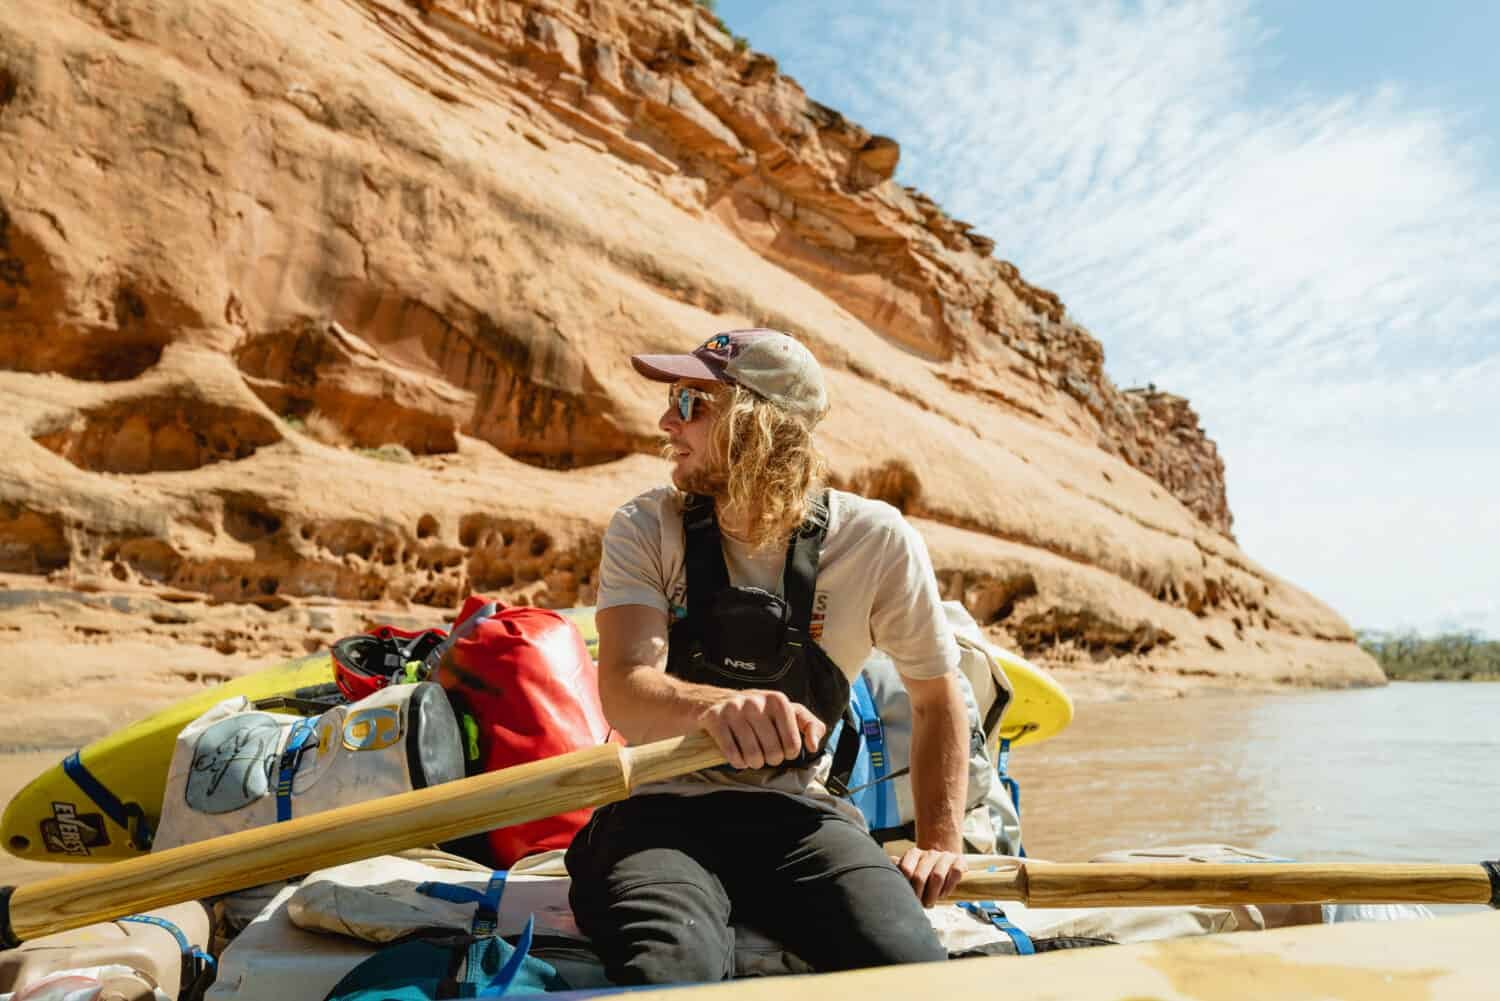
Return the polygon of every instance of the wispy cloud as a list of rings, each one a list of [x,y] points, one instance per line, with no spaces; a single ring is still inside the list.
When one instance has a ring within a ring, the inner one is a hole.
[[[1396,80],[1363,93],[1320,94],[1277,87],[1275,33],[1251,3],[1223,0],[1074,3],[872,0],[830,16],[828,6],[786,0],[762,6],[744,28],[816,97],[903,144],[901,176],[989,235],[1030,280],[1054,289],[1106,347],[1109,371],[1120,384],[1154,383],[1190,397],[1224,451],[1239,537],[1254,558],[1328,600],[1360,626],[1450,626],[1455,615],[1500,637],[1500,521],[1488,499],[1500,496],[1500,183],[1460,109],[1420,105]]]

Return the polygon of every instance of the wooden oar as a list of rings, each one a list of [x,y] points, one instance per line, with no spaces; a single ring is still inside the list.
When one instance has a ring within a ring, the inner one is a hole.
[[[624,799],[634,787],[725,763],[725,759],[708,735],[701,733],[626,749],[609,744],[393,796],[350,805],[277,824],[218,837],[18,887],[0,888],[0,947],[7,948],[36,937],[179,902],[232,892],[331,866]]]
[[[970,859],[970,871],[965,873],[950,900],[1015,900],[1033,907],[1072,907],[1324,903],[1360,903],[1488,904],[1500,908],[1500,862],[1469,864],[1370,863],[1055,863],[1005,860],[988,866],[985,859]]]
[[[208,840],[19,887],[0,889],[0,946],[10,947],[32,938],[183,901],[222,894],[331,866],[627,798],[634,787],[721,764],[726,761],[706,733],[626,749],[607,745]],[[1500,907],[1500,865],[1280,864],[1102,864],[996,863],[977,858],[954,899],[1018,900],[1033,906],[1097,906],[1193,903],[1352,902],[1490,903]]]

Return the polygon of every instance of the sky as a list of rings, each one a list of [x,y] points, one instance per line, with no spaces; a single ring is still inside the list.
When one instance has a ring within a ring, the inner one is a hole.
[[[731,30],[771,56],[815,99],[902,145],[897,176],[997,241],[996,256],[1014,262],[1028,281],[1054,291],[1105,348],[1107,374],[1120,387],[1146,385],[1188,397],[1224,458],[1235,536],[1252,559],[1330,604],[1358,630],[1476,631],[1500,640],[1500,167],[1500,3],[1327,0],[1146,0],[1142,2],[1029,2],[1025,0],[719,0],[716,8]]]

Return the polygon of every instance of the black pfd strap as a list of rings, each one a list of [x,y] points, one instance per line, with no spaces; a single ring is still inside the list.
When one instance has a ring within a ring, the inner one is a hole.
[[[109,790],[82,764],[79,752],[74,752],[64,759],[62,766],[65,773],[105,816],[128,833],[132,846],[142,852],[149,851],[153,840],[154,832],[140,805],[134,802],[124,803]]]
[[[727,565],[723,557],[721,537],[712,498],[702,495],[690,495],[685,504],[683,518],[685,538],[685,567],[687,586],[687,619],[696,635],[707,620],[715,594],[730,586]]]
[[[812,502],[807,519],[790,540],[784,576],[785,599],[791,610],[792,642],[798,644],[812,639],[811,625],[814,608],[816,581],[822,546],[828,532],[829,514],[826,493]]]
[[[684,505],[685,567],[687,586],[687,617],[695,632],[707,621],[716,594],[731,586],[713,499],[704,495],[689,495]],[[783,583],[784,598],[791,612],[792,643],[799,646],[810,640],[816,582],[822,546],[828,532],[830,516],[826,492],[811,503],[808,518],[789,540]]]
[[[1495,909],[1500,909],[1500,861],[1486,861],[1482,864],[1489,878],[1491,890],[1490,906]]]

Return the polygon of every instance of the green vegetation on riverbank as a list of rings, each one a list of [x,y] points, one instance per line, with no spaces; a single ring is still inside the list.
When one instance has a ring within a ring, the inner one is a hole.
[[[1360,646],[1375,658],[1388,678],[1392,680],[1481,680],[1500,681],[1500,641],[1489,641],[1472,632],[1449,633],[1433,637],[1423,637],[1411,632],[1397,634],[1362,630],[1358,635]]]

